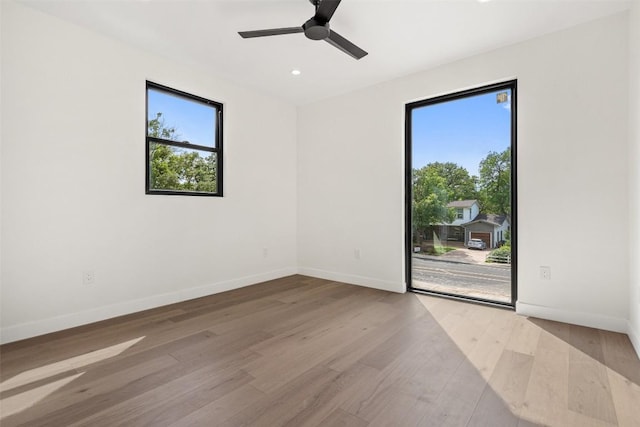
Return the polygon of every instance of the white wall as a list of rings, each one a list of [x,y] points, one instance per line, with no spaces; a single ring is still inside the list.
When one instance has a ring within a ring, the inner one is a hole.
[[[291,106],[241,88],[190,66],[183,66],[131,48],[17,4],[2,1],[2,6],[2,269],[2,338],[4,342],[286,275],[296,273],[296,110]],[[225,198],[144,195],[145,79],[224,103]],[[81,271],[95,270],[97,284],[83,287]],[[268,257],[263,257],[263,248],[269,248]]]
[[[630,211],[630,265],[631,269],[630,294],[629,300],[630,310],[629,335],[639,355],[640,355],[640,30],[640,1],[636,0],[633,5],[629,15],[630,40],[629,51],[630,58],[629,77],[629,139],[630,145],[629,166],[630,182],[629,189]]]
[[[518,119],[519,293],[518,312],[626,332],[628,313],[628,236],[624,229],[628,223],[627,144],[628,25],[626,13],[617,15],[346,95],[304,106],[298,109],[298,255],[302,273],[403,292],[404,286],[404,103],[494,82],[518,78]],[[550,266],[552,281],[539,280],[540,265]],[[360,259],[355,258],[355,249],[360,249]]]

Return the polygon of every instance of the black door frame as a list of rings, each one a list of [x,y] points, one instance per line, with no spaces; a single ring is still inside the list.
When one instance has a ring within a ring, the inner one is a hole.
[[[405,234],[406,290],[408,291],[445,297],[511,308],[515,309],[517,298],[517,265],[518,231],[517,224],[517,141],[517,79],[496,83],[423,100],[405,104]],[[505,89],[511,89],[511,204],[511,246],[512,250],[511,259],[511,303],[506,303],[473,297],[467,297],[444,292],[430,291],[414,288],[412,284],[412,169],[412,111],[417,108],[484,94]]]

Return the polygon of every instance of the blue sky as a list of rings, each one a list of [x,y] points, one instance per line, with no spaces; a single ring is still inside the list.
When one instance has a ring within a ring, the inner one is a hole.
[[[496,103],[496,94],[505,90],[495,92],[417,108],[412,111],[412,157],[413,167],[417,169],[433,162],[453,162],[467,169],[470,175],[478,175],[479,162],[491,151],[500,152],[510,146],[510,113],[511,91],[507,90],[510,100],[505,103]]]
[[[197,144],[212,147],[215,140],[215,117],[216,111],[213,107],[149,88],[148,93],[148,120],[155,119],[157,113],[162,112],[166,127],[175,127],[180,141],[188,141],[193,144]]]

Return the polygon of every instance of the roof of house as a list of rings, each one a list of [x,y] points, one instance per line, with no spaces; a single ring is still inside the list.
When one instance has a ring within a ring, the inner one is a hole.
[[[461,200],[457,201],[454,201],[447,204],[447,207],[454,208],[466,208],[470,207],[474,204],[477,204],[477,200]]]
[[[503,224],[508,219],[506,215],[486,214],[480,213],[471,221],[462,225],[466,225],[478,222],[484,222],[492,224],[499,226]]]

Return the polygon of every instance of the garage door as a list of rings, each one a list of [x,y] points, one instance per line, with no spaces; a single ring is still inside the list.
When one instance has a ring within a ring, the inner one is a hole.
[[[470,239],[480,239],[486,243],[487,247],[487,248],[491,248],[491,233],[487,232],[470,232]]]

